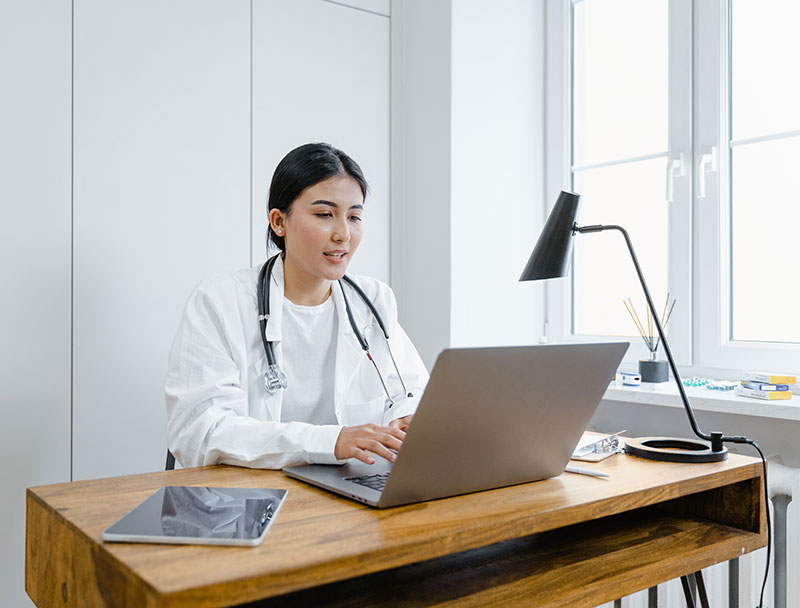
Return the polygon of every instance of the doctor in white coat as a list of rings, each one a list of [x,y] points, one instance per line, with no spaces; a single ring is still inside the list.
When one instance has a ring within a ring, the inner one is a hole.
[[[267,355],[260,333],[257,297],[260,266],[205,280],[190,296],[171,349],[165,390],[168,421],[168,447],[183,467],[223,463],[256,468],[276,468],[305,463],[341,463],[352,457],[373,464],[375,453],[393,462],[429,376],[412,343],[397,322],[396,300],[389,286],[369,277],[353,277],[382,318],[390,336],[387,341],[372,311],[356,292],[341,279],[363,236],[362,216],[367,185],[359,166],[347,155],[327,144],[308,144],[291,151],[277,167],[269,191],[269,238],[281,250],[267,278],[269,310],[265,336],[286,379],[286,388],[269,391],[264,380],[268,370]],[[374,365],[363,349],[355,330],[367,341]]]

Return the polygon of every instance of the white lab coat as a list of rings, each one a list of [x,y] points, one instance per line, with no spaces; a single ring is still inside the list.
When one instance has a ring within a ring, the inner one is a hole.
[[[386,425],[391,421],[414,413],[429,375],[413,345],[397,321],[397,307],[393,292],[386,284],[368,277],[353,277],[378,310],[389,330],[391,348],[411,398],[395,398],[403,393],[379,326],[361,298],[345,285],[351,309],[396,403],[390,408],[378,375],[359,343],[348,320],[340,286],[334,282],[332,291],[338,323],[333,403],[338,425],[316,425],[299,422],[281,422],[283,390],[268,396],[263,381],[267,363],[257,320],[257,280],[260,266],[227,275],[213,277],[200,284],[190,296],[170,352],[165,390],[168,421],[168,446],[182,467],[223,463],[256,468],[276,468],[305,463],[338,463],[333,452],[341,427],[371,423]],[[282,259],[275,262],[270,289],[270,318],[267,325],[267,338],[273,342],[277,363],[282,363],[281,330],[284,291]]]

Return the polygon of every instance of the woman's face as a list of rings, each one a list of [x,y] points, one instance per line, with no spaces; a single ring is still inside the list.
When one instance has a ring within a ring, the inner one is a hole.
[[[362,238],[362,215],[364,198],[359,185],[352,177],[345,174],[332,177],[308,188],[293,202],[288,214],[276,209],[270,210],[270,220],[273,230],[285,239],[285,265],[302,274],[304,280],[337,280],[342,277]]]

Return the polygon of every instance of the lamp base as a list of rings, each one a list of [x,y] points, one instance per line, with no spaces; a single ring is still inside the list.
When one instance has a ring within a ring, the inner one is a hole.
[[[720,451],[713,451],[709,443],[699,440],[668,437],[644,437],[642,438],[625,440],[625,451],[629,454],[650,460],[672,462],[692,462],[696,463],[721,461],[727,459],[728,451],[724,446]]]

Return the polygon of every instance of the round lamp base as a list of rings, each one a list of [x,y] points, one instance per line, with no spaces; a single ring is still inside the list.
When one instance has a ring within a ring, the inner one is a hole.
[[[728,451],[724,446],[721,451],[716,452],[712,450],[709,443],[699,440],[668,437],[644,437],[636,439],[625,439],[625,451],[629,454],[650,460],[672,462],[692,462],[696,463],[721,461],[727,459]]]

